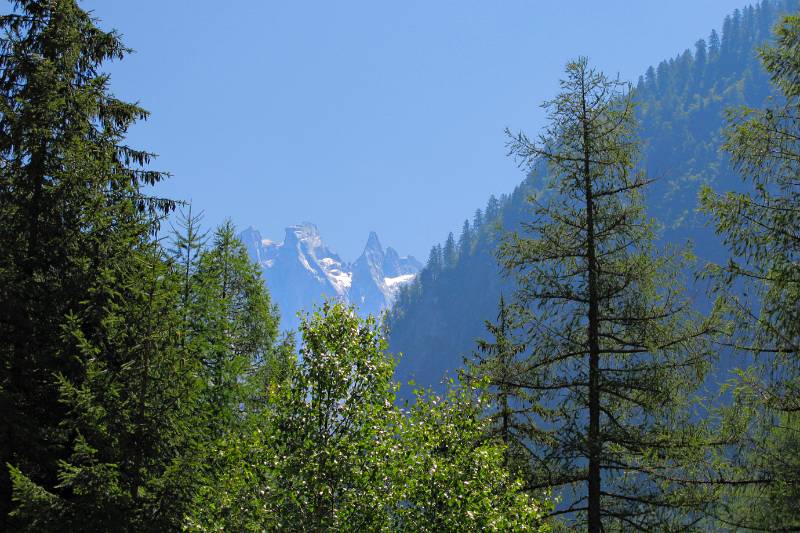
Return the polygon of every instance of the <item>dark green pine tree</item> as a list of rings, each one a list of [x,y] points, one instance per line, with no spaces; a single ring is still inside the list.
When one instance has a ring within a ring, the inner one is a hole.
[[[58,475],[60,461],[70,458],[76,436],[63,421],[71,407],[61,402],[60,382],[80,383],[86,371],[84,354],[73,352],[74,345],[63,341],[73,324],[66,317],[79,316],[83,338],[94,340],[104,328],[106,293],[97,289],[98,279],[125,267],[129,249],[153,228],[150,214],[172,208],[172,201],[144,198],[139,187],[159,182],[165,175],[146,169],[151,154],[126,147],[123,137],[132,123],[148,116],[141,107],[118,100],[108,92],[108,77],[99,71],[104,61],[121,58],[128,52],[115,33],[101,31],[74,0],[21,0],[13,2],[14,12],[0,17],[0,173],[0,336],[0,491],[0,529],[5,529],[12,502],[8,464],[15,466],[46,490],[67,494]]]
[[[695,51],[692,66],[692,77],[700,90],[702,90],[705,79],[705,73],[708,62],[708,54],[705,40],[701,39],[695,43]]]
[[[420,277],[423,284],[431,282],[439,277],[443,268],[443,255],[441,245],[434,245],[431,249],[425,268]]]
[[[485,221],[488,222],[493,223],[500,213],[500,201],[492,194],[487,202],[487,205],[485,211]]]
[[[731,341],[734,349],[749,355],[754,362],[750,368],[739,372],[732,384],[734,402],[725,412],[729,427],[740,440],[739,448],[723,458],[729,469],[730,489],[717,509],[723,525],[768,530],[794,530],[800,528],[800,422],[800,237],[800,15],[786,17],[777,27],[777,42],[760,50],[761,60],[784,98],[763,109],[744,108],[731,113],[725,147],[743,178],[753,185],[745,192],[730,192],[719,196],[706,187],[701,196],[702,208],[714,218],[717,232],[733,256],[726,265],[711,267],[710,272],[730,304],[738,331]]]
[[[709,60],[716,60],[718,56],[721,45],[720,39],[718,34],[716,30],[712,30],[709,36]]]
[[[476,210],[473,216],[473,221],[472,226],[474,232],[480,230],[484,223],[484,218],[483,213],[481,209],[476,209]]]
[[[217,229],[209,249],[179,255],[190,259],[186,264],[167,260],[159,245],[148,238],[128,249],[128,260],[100,277],[92,291],[102,293],[103,310],[86,309],[86,317],[101,312],[103,329],[88,339],[83,332],[81,316],[71,316],[68,332],[84,365],[82,382],[60,378],[62,402],[71,408],[63,424],[75,437],[71,456],[60,465],[58,489],[68,492],[60,495],[37,484],[17,469],[12,469],[16,508],[11,515],[20,529],[32,531],[80,530],[93,531],[159,531],[179,529],[200,488],[214,485],[231,465],[218,457],[215,451],[224,443],[242,439],[249,422],[246,413],[268,380],[262,369],[275,370],[274,357],[290,357],[287,349],[275,349],[278,319],[255,265],[251,263],[230,222]],[[186,234],[177,238],[176,251],[193,250],[198,232],[195,217],[185,218]],[[187,264],[191,273],[187,301]]]
[[[191,407],[199,401],[200,362],[187,357],[181,346],[181,275],[168,261],[159,245],[147,238],[129,247],[126,258],[102,270],[90,292],[90,303],[80,313],[68,316],[63,342],[81,363],[81,379],[58,375],[61,401],[70,410],[61,425],[71,436],[70,455],[59,463],[58,484],[51,490],[12,467],[15,510],[11,513],[15,525],[22,531],[159,531],[178,529],[196,483],[188,466],[197,464],[184,453],[192,449],[191,431],[198,422]],[[101,317],[99,329],[86,329],[86,323]]]
[[[585,526],[590,532],[637,529],[680,530],[697,518],[684,504],[702,505],[691,488],[678,481],[690,478],[691,469],[702,462],[704,452],[702,425],[690,423],[692,399],[711,363],[706,338],[712,324],[690,312],[678,276],[680,262],[669,251],[658,251],[653,244],[653,223],[644,216],[641,191],[650,181],[632,169],[637,155],[633,106],[627,86],[593,70],[583,58],[569,64],[558,97],[544,104],[551,124],[536,143],[521,133],[510,138],[511,153],[529,165],[547,164],[547,181],[541,193],[531,196],[534,217],[519,232],[508,235],[499,254],[505,270],[516,275],[520,327],[527,333],[528,357],[525,373],[519,376],[520,386],[541,396],[538,426],[547,430],[546,436],[535,438],[533,468],[537,488],[553,487],[565,497],[558,513],[568,515],[572,527]]]

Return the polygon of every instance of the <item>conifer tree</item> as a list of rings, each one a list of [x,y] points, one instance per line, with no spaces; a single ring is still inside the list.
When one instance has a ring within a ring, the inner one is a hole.
[[[73,345],[81,363],[81,380],[59,375],[61,401],[70,410],[61,425],[72,435],[69,457],[59,463],[58,482],[54,490],[35,482],[18,469],[12,467],[15,509],[11,514],[17,528],[26,531],[159,531],[178,528],[194,485],[186,472],[184,452],[192,444],[185,439],[198,419],[193,419],[190,406],[198,401],[198,362],[186,358],[180,348],[180,276],[165,260],[158,244],[147,240],[128,250],[128,260],[101,273],[91,293],[94,302],[79,314],[70,315],[65,326],[65,345]],[[93,319],[101,315],[101,329],[86,333],[84,321]]]
[[[444,269],[449,269],[454,268],[458,261],[458,251],[452,231],[450,232],[444,244],[442,252]]]
[[[0,380],[0,529],[5,529],[11,504],[11,486],[7,464],[14,466],[49,491],[61,492],[58,463],[70,457],[74,435],[62,423],[69,408],[60,401],[60,378],[79,384],[86,367],[84,356],[65,349],[64,328],[71,327],[68,316],[81,316],[82,336],[93,340],[102,330],[104,292],[95,290],[98,277],[126,267],[127,252],[153,229],[154,215],[172,209],[172,201],[144,197],[139,187],[160,182],[164,174],[147,169],[151,154],[128,147],[123,140],[130,125],[148,116],[146,110],[115,98],[108,92],[108,76],[99,71],[105,61],[121,58],[128,52],[116,33],[101,31],[74,0],[21,0],[12,2],[15,11],[0,18],[0,156],[2,163],[0,186],[0,262]],[[87,305],[98,312],[90,317],[85,311]]]
[[[434,245],[431,249],[425,268],[420,276],[423,283],[431,281],[438,278],[443,268],[443,255],[441,245]]]
[[[466,258],[470,256],[472,250],[473,232],[468,220],[465,220],[462,226],[462,230],[458,242],[458,258]]]
[[[705,40],[701,39],[695,43],[695,49],[693,67],[693,76],[702,89],[702,83],[704,79],[705,70],[708,62],[708,54]]]
[[[705,336],[711,325],[690,312],[677,276],[678,263],[673,254],[654,249],[652,223],[644,216],[640,191],[649,181],[633,169],[637,152],[631,96],[625,85],[593,70],[583,58],[568,64],[559,96],[544,105],[551,123],[537,143],[521,133],[510,138],[511,153],[532,166],[544,161],[548,168],[547,189],[532,198],[534,218],[505,240],[499,256],[506,271],[515,273],[518,282],[517,305],[529,350],[525,373],[519,377],[528,391],[542,394],[540,425],[547,435],[535,439],[536,453],[532,467],[540,485],[561,488],[565,499],[560,514],[568,514],[573,526],[583,524],[591,532],[627,528],[655,529],[681,528],[696,518],[682,507],[686,496],[677,480],[688,478],[686,471],[704,454],[700,429],[689,423],[688,401],[703,379],[710,362]]]
[[[208,238],[207,232],[201,229],[203,213],[193,214],[191,204],[186,212],[181,210],[177,215],[175,223],[172,227],[172,241],[170,250],[172,258],[183,278],[181,304],[184,311],[184,319],[188,323],[194,286],[194,280],[201,253],[205,246]]]
[[[719,35],[716,30],[712,30],[709,36],[709,59],[714,60],[716,59],[720,49],[721,45]]]
[[[494,222],[500,211],[500,203],[498,199],[492,194],[487,202],[487,205],[485,211],[485,220],[488,222]]]
[[[475,232],[479,231],[483,225],[484,219],[483,213],[481,209],[476,209],[476,210],[473,216],[473,220],[472,227]]]
[[[494,337],[494,341],[478,340],[478,349],[466,363],[465,377],[471,382],[486,383],[489,402],[489,409],[487,413],[489,435],[500,439],[506,447],[504,462],[507,468],[524,479],[530,480],[529,470],[533,458],[528,447],[532,437],[537,431],[533,419],[537,409],[537,397],[524,387],[524,382],[520,381],[520,376],[524,376],[527,363],[524,358],[525,345],[517,340],[511,311],[501,293],[498,308],[497,323],[485,322],[488,332]]]
[[[208,432],[210,437],[215,428],[230,428],[239,416],[240,406],[248,400],[248,377],[253,376],[258,366],[271,358],[277,340],[278,316],[266,290],[257,265],[251,262],[245,247],[236,237],[235,226],[227,220],[214,233],[210,247],[200,254],[194,283],[196,288],[194,348],[202,360],[205,371],[205,398],[210,416]]]
[[[729,491],[716,510],[725,526],[786,530],[800,528],[800,511],[796,505],[800,494],[800,399],[800,219],[800,39],[800,16],[792,15],[785,18],[776,28],[777,43],[760,50],[761,58],[773,82],[782,93],[783,100],[763,109],[742,109],[731,112],[725,147],[744,180],[752,184],[748,192],[729,192],[719,196],[706,187],[701,194],[702,208],[714,218],[717,232],[733,256],[726,265],[710,265],[710,272],[717,283],[716,288],[730,303],[737,330],[731,341],[733,349],[749,355],[754,362],[749,369],[741,370],[732,384],[733,404],[725,411],[728,426],[740,440],[738,449],[724,456]]]

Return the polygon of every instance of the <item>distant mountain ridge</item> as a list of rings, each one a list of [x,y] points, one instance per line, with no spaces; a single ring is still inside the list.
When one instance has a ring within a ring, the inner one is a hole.
[[[298,311],[310,311],[326,298],[337,298],[355,305],[360,315],[372,314],[377,315],[391,307],[400,288],[413,281],[423,265],[412,256],[401,256],[391,246],[384,249],[376,233],[370,232],[362,254],[352,263],[347,262],[325,245],[316,224],[305,222],[300,224],[287,227],[282,243],[266,239],[252,226],[240,233],[240,238],[245,245],[251,258],[259,265],[274,302],[278,305],[281,315],[281,329],[295,329],[299,323],[297,315]]]

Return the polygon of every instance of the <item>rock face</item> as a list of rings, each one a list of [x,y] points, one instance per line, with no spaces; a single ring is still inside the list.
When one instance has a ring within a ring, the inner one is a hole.
[[[251,258],[262,268],[263,276],[273,299],[280,309],[282,329],[295,329],[299,323],[298,311],[308,311],[326,298],[338,298],[355,305],[360,315],[376,314],[390,308],[400,287],[412,281],[423,266],[412,256],[401,257],[392,247],[384,249],[375,233],[371,232],[361,256],[352,263],[347,263],[325,245],[316,226],[306,222],[286,228],[283,242],[277,242],[262,238],[259,231],[251,227],[241,233],[240,238],[247,248]]]

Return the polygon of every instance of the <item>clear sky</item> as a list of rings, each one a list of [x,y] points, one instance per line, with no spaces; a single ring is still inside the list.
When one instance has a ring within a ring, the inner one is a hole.
[[[373,229],[385,244],[424,260],[431,245],[444,239],[492,195],[511,191],[523,174],[505,154],[504,127],[536,133],[542,125],[541,101],[554,95],[565,62],[584,54],[597,66],[635,82],[648,66],[676,55],[720,25],[724,16],[747,0],[497,0],[312,1],[290,0],[85,0],[82,5],[94,11],[105,29],[116,28],[137,53],[108,67],[116,96],[138,101],[153,113],[150,120],[131,131],[130,144],[160,153],[157,166],[175,174],[159,193],[192,201],[212,225],[229,216],[239,227],[256,226],[266,238],[282,238],[284,226],[307,220],[317,224],[325,241],[346,260],[355,260]]]

